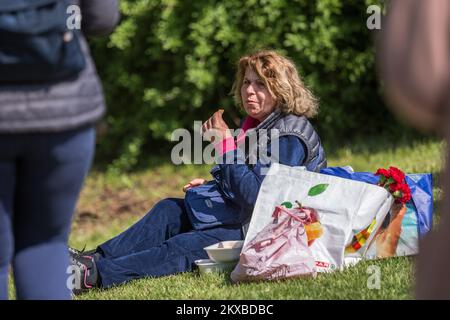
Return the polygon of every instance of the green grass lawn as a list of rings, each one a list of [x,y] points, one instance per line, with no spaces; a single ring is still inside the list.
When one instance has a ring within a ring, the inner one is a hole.
[[[168,277],[136,280],[124,285],[105,290],[95,290],[77,297],[77,299],[207,299],[275,299],[280,300],[295,299],[411,299],[411,284],[413,280],[413,259],[401,257],[380,261],[363,262],[344,271],[330,274],[320,274],[315,278],[308,278],[275,282],[267,282],[235,285],[230,282],[228,274],[219,273],[209,274],[186,273]],[[381,282],[380,289],[367,290],[367,282],[370,275],[367,271],[368,265],[375,265],[380,267],[381,275]]]
[[[109,290],[93,290],[77,297],[81,300],[90,299],[411,299],[414,281],[414,257],[400,257],[390,259],[362,262],[343,271],[327,274],[320,274],[314,279],[308,278],[285,281],[235,285],[230,282],[228,274],[215,274],[199,275],[195,272],[159,278],[139,279]],[[82,192],[73,225],[70,241],[71,245],[78,248],[92,248],[122,231],[144,215],[155,202],[166,197],[183,197],[182,186],[193,178],[200,177],[208,177],[210,166],[172,166],[169,160],[149,163],[148,169],[120,177],[98,172],[91,173]],[[436,140],[427,140],[396,145],[388,141],[377,141],[340,148],[328,154],[329,166],[351,165],[357,171],[374,171],[380,167],[396,166],[409,173],[431,172],[436,177],[434,190],[435,204],[441,197],[441,191],[437,186],[443,162],[444,143]],[[381,273],[381,289],[367,289],[367,282],[370,275],[367,268],[371,265],[379,266]],[[439,209],[434,212],[434,224],[438,223]]]

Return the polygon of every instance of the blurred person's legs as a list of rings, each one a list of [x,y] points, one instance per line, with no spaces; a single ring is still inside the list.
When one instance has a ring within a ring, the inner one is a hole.
[[[390,101],[390,105],[395,112],[416,127],[445,134],[447,145],[447,162],[444,175],[444,183],[443,204],[441,212],[442,217],[437,230],[430,233],[421,240],[417,267],[416,298],[443,298],[450,299],[450,235],[449,231],[450,225],[450,180],[449,153],[448,148],[450,141],[450,41],[450,30],[449,26],[450,14],[450,2],[446,0],[430,0],[426,1],[416,0],[406,1],[392,0],[389,5],[388,12],[380,39],[380,47],[378,60],[386,94]]]
[[[17,299],[70,299],[70,291],[66,284],[69,274],[66,273],[68,265],[67,243],[72,216],[83,181],[92,161],[95,145],[95,130],[92,126],[85,128],[57,133],[49,133],[13,135],[0,135],[0,150],[16,150],[15,155],[10,155],[15,164],[11,169],[15,169],[15,185],[9,185],[14,189],[12,223],[14,238],[14,255],[12,260]]]
[[[440,219],[438,227],[429,234],[424,237],[421,241],[417,267],[416,296],[419,299],[450,299],[450,194],[450,133],[450,126],[446,130],[447,153],[446,160],[446,166],[443,175],[443,195],[440,213]],[[450,119],[450,104],[447,113],[447,119]]]
[[[0,152],[0,300],[4,300],[8,298],[8,282],[9,266],[13,251],[13,246],[12,223],[11,219],[13,199],[13,191],[15,183],[15,166],[13,162],[2,160],[2,155],[4,155],[4,151],[2,149]],[[2,147],[0,142],[0,148]]]

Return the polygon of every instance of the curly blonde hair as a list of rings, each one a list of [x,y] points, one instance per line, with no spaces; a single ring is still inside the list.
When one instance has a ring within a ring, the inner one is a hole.
[[[306,86],[301,79],[295,66],[291,60],[272,50],[261,50],[241,58],[238,63],[235,83],[233,84],[232,93],[237,104],[242,107],[242,102],[241,89],[246,69],[249,67],[260,77],[268,89],[272,96],[276,98],[278,106],[283,113],[290,114],[290,113],[309,118],[315,116],[318,112],[318,100]]]

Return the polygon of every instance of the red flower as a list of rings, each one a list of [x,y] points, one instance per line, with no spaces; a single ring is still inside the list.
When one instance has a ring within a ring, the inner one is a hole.
[[[385,169],[381,168],[379,168],[375,174],[376,175],[381,175],[387,178],[389,178],[391,176],[391,172]]]
[[[402,196],[400,199],[396,199],[401,203],[405,203],[408,202],[411,198],[411,191],[408,185],[406,184],[402,184],[399,186],[399,190],[402,194]]]
[[[395,167],[392,167],[392,165],[389,169],[390,175],[394,180],[395,182],[400,183],[404,183],[405,175],[402,171]]]
[[[398,201],[401,203],[406,203],[411,200],[411,194],[409,193],[405,193],[403,197]]]
[[[389,190],[392,194],[393,193],[399,190],[399,184],[397,183],[393,183],[389,184]]]
[[[409,187],[405,181],[405,175],[400,169],[391,166],[388,170],[381,168],[379,168],[375,174],[381,177],[379,177],[378,185],[387,189],[391,193],[394,198],[396,203],[404,203],[408,202],[411,198],[411,191]]]
[[[402,193],[406,192],[410,192],[410,188],[409,187],[406,183],[401,183],[403,184],[398,184],[398,189],[396,189],[402,192]]]

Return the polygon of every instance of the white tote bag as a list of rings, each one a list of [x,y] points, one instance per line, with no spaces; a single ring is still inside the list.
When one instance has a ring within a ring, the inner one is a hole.
[[[365,251],[370,243],[391,207],[393,202],[393,198],[388,191],[381,187],[367,183],[306,171],[304,167],[292,167],[274,163],[271,167],[263,182],[256,202],[244,245],[255,237],[272,220],[271,216],[276,205],[288,202],[294,204],[298,201],[304,207],[309,207],[316,210],[323,229],[322,235],[312,243],[310,247],[316,263],[317,271],[321,272],[342,269],[344,265],[344,254],[347,261],[356,260],[364,256]],[[352,245],[354,241],[354,235],[363,233],[367,237],[358,250],[351,254],[345,254],[346,248]]]

